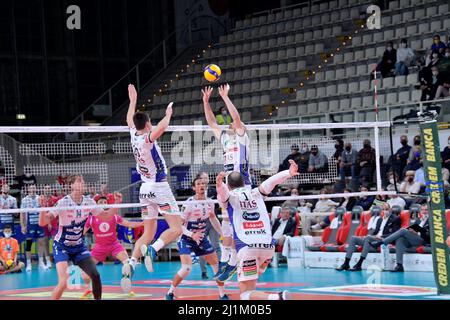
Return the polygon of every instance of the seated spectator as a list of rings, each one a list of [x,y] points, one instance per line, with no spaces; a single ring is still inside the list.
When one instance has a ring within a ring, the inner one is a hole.
[[[327,228],[331,223],[329,215],[326,215],[323,219],[323,220],[311,226],[311,230],[321,230]],[[347,210],[343,207],[339,207],[334,210],[335,217],[337,217],[341,214],[344,214],[346,211]]]
[[[406,39],[402,39],[400,43],[400,46],[397,51],[397,61],[395,65],[396,73],[396,75],[408,75],[408,67],[411,63],[411,62],[414,58],[414,53],[412,49],[407,46],[407,41]]]
[[[307,202],[303,199],[302,199],[300,200],[299,201],[299,205],[298,209],[300,214],[302,214],[306,215],[311,213],[311,208],[314,206],[311,203]]]
[[[399,177],[396,172],[392,172],[392,171],[388,173],[388,179],[389,183],[387,187],[386,188],[387,191],[395,191],[399,190],[400,186],[400,181]]]
[[[426,57],[425,61],[427,68],[431,70],[432,67],[436,66],[436,67],[440,64],[440,60],[441,56],[437,50],[430,50],[427,56]]]
[[[444,167],[450,170],[450,135],[448,138],[448,144],[441,153],[442,160],[443,164],[443,168]]]
[[[400,137],[400,142],[402,146],[400,147],[392,157],[390,163],[393,170],[394,170],[398,177],[399,177],[403,176],[403,172],[405,167],[406,167],[408,158],[410,153],[411,147],[408,143],[408,138],[405,134]]]
[[[351,175],[352,180],[356,180],[356,163],[358,154],[356,150],[353,149],[351,143],[346,143],[345,146],[345,150],[341,152],[341,154],[339,158],[339,162],[340,174],[341,181],[345,182],[346,175],[347,176]]]
[[[369,139],[365,139],[363,143],[363,147],[358,153],[357,161],[356,162],[360,169],[359,175],[361,184],[367,184],[373,182],[373,173],[375,169],[375,149],[371,147],[371,143]]]
[[[447,47],[443,56],[438,63],[437,66],[441,72],[447,73],[450,72],[450,47]]]
[[[421,86],[422,92],[421,101],[427,101],[433,100],[435,99],[438,88],[444,84],[444,79],[443,75],[439,73],[439,70],[437,66],[432,66],[431,69],[431,73],[426,73],[423,75],[423,79],[421,81]]]
[[[399,217],[393,213],[389,205],[385,203],[383,207],[384,213],[384,217],[377,220],[375,229],[371,235],[363,237],[352,236],[346,249],[345,262],[338,268],[336,270],[340,271],[344,270],[357,271],[362,271],[362,265],[370,250],[374,250],[374,244],[377,244],[381,240],[386,238],[401,228],[401,221]],[[357,246],[362,246],[362,251],[359,260],[351,270],[349,263],[354,252],[357,252]]]
[[[340,204],[329,199],[325,198],[326,197],[321,197],[316,203],[315,207],[313,211],[315,213],[326,213],[331,212]],[[322,195],[326,194],[326,190],[321,190],[320,194]]]
[[[393,46],[393,42],[388,42],[386,45],[386,49],[384,52],[382,59],[378,64],[376,68],[376,71],[381,72],[382,77],[384,78],[393,76],[394,74],[395,65],[397,57],[397,52],[394,48]]]
[[[412,160],[410,160],[405,168],[405,172],[408,171],[415,171],[419,169],[422,165],[423,162],[422,161],[420,147],[416,147],[418,148],[412,148],[416,150],[414,151]]]
[[[344,143],[342,139],[337,139],[335,142],[335,152],[332,157],[337,161],[338,161],[341,155],[344,150]]]
[[[415,247],[416,248],[423,245],[429,245],[430,243],[429,216],[427,206],[426,204],[422,206],[422,212],[420,220],[411,225],[406,228],[403,228],[384,238],[384,239],[374,243],[374,246],[377,247],[381,245],[386,245],[390,244],[395,243],[396,251],[396,267],[390,271],[395,272],[404,272],[403,263],[403,256],[407,248]]]
[[[288,155],[280,165],[278,173],[279,172],[286,170],[288,170],[290,165],[289,162],[289,160],[293,160],[297,165],[299,165],[300,159],[299,147],[297,144],[293,144],[291,147],[291,154]]]
[[[272,236],[275,240],[277,245],[283,246],[286,236],[293,237],[295,232],[296,224],[295,220],[293,216],[296,212],[296,208],[292,207],[283,207],[280,214],[280,218],[277,218],[274,222],[272,228]]]
[[[356,203],[356,206],[360,206],[362,207],[364,211],[369,210],[373,203],[375,199],[375,196],[360,196],[362,197],[358,197],[358,199]],[[361,185],[360,192],[367,192],[369,191],[367,187]]]
[[[444,183],[444,185],[449,185],[450,179],[450,171],[446,168],[442,168],[441,170],[442,174],[442,178]]]
[[[446,98],[450,96],[450,78],[448,74],[444,74],[444,72],[441,72],[441,74],[443,74],[442,80],[443,84],[439,86],[436,91],[435,99]]]
[[[314,144],[311,148],[311,153],[309,159],[309,165],[308,172],[314,173],[325,172],[327,171],[328,164],[328,160],[326,156],[321,152],[319,150],[317,146]]]
[[[299,164],[299,172],[301,173],[305,173],[308,171],[310,152],[308,146],[306,143],[302,143],[301,146],[299,153],[300,151],[300,156],[298,166]]]
[[[283,203],[283,207],[294,207],[296,208],[300,206],[300,201],[298,200],[287,200]],[[292,188],[289,193],[290,193],[290,196],[299,196],[299,194],[298,189],[294,188]]]
[[[219,111],[221,112],[217,115],[216,116],[216,120],[218,125],[229,125],[232,121],[231,117],[228,113],[228,111],[226,107],[224,106],[222,106]]]
[[[430,50],[438,52],[439,54],[443,54],[445,49],[446,49],[446,45],[441,40],[440,35],[435,35],[433,38],[433,43]]]
[[[347,210],[345,211],[351,211],[356,204],[357,200],[357,198],[355,197],[348,197],[344,196],[340,201],[339,203],[339,207],[343,207]],[[350,189],[346,189],[345,188],[344,193],[351,193],[351,191]]]
[[[406,172],[405,176],[405,180],[401,183],[399,191],[401,193],[406,193],[410,195],[415,195],[419,194],[420,188],[420,183],[416,182],[414,182],[415,172],[416,171],[410,170]],[[406,196],[405,195],[406,199],[410,199],[411,197]]]
[[[23,262],[18,261],[19,245],[17,240],[12,237],[12,229],[9,225],[4,227],[3,233],[4,237],[0,239],[0,274],[6,274],[11,273],[20,272],[25,266]]]
[[[423,167],[421,167],[415,171],[414,180],[415,183],[420,183],[418,184],[422,187],[420,188],[425,187],[426,183],[425,180],[425,176],[424,172]]]
[[[402,197],[395,195],[389,195],[389,199],[386,202],[391,208],[395,206],[396,206],[402,209],[403,211],[406,206],[406,202]]]

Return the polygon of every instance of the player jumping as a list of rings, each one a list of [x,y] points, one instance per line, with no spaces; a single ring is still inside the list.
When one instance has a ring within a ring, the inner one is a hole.
[[[245,187],[245,177],[240,173],[235,171],[229,174],[227,178],[227,186],[222,182],[227,173],[222,172],[217,176],[216,184],[219,202],[223,204],[226,208],[234,231],[234,238],[237,250],[238,278],[241,300],[290,300],[290,295],[288,291],[272,294],[256,291],[256,285],[259,275],[265,271],[274,254],[275,248],[275,240],[272,238],[270,220],[264,200],[278,184],[282,183],[287,179],[298,174],[298,166],[293,160],[289,160],[290,168],[275,175],[266,180],[257,188],[250,190]]]
[[[166,300],[174,300],[174,290],[190,272],[192,268],[191,252],[195,253],[198,257],[203,256],[208,263],[212,266],[214,272],[217,273],[218,269],[218,260],[216,252],[205,235],[206,224],[209,219],[215,230],[220,234],[221,232],[221,226],[215,214],[213,203],[196,203],[184,205],[182,209],[182,216],[185,221],[183,228],[183,234],[178,244],[181,263],[181,268],[174,277],[170,288],[166,296]],[[204,200],[211,200],[205,196],[206,186],[204,179],[198,177],[192,182],[192,187],[195,192],[194,196],[189,198],[187,201]],[[224,282],[217,281],[219,292],[219,296],[221,300],[229,300],[228,296],[224,293]]]
[[[156,253],[166,245],[177,239],[182,233],[182,220],[178,207],[167,180],[167,168],[161,151],[156,140],[164,133],[168,126],[172,115],[172,101],[167,107],[165,116],[153,130],[148,115],[142,112],[136,112],[137,93],[135,87],[130,84],[128,88],[130,102],[127,117],[127,124],[130,129],[131,141],[134,156],[137,163],[136,168],[143,182],[140,188],[140,203],[146,205],[142,209],[142,218],[144,221],[144,233],[137,241],[131,258],[128,263],[123,266],[122,272],[124,276],[131,277],[139,257],[144,256],[145,266],[149,272],[153,272],[153,267],[152,260],[156,257]],[[163,214],[169,226],[152,245],[146,246],[153,240],[156,230],[158,213]]]
[[[67,281],[69,276],[68,269],[68,262],[70,261],[74,264],[79,266],[81,270],[89,276],[92,282],[93,293],[94,299],[99,300],[102,294],[102,287],[100,275],[97,270],[95,263],[85,244],[83,232],[84,226],[90,214],[97,216],[103,211],[101,208],[89,209],[58,210],[47,212],[41,212],[39,216],[39,225],[43,227],[51,223],[51,219],[58,217],[58,232],[54,238],[53,247],[54,259],[56,266],[58,277],[58,283],[52,293],[52,299],[59,300],[67,287]],[[81,206],[89,206],[96,205],[95,201],[83,195],[85,184],[83,177],[80,175],[71,175],[68,179],[68,184],[71,189],[71,193],[57,202],[55,206],[59,208]]]
[[[221,130],[217,123],[209,103],[209,99],[213,90],[213,87],[205,87],[202,91],[205,116],[208,124],[213,130],[214,135],[220,142],[223,148],[224,162],[224,171],[228,174],[233,171],[240,172],[243,176],[245,187],[251,190],[251,182],[249,169],[250,155],[250,140],[243,122],[241,121],[239,113],[234,105],[228,96],[230,86],[227,84],[219,87],[219,94],[222,98],[233,120],[226,131]],[[222,252],[219,267],[219,271],[213,278],[222,281],[226,281],[230,279],[236,271],[236,250],[233,241],[231,224],[227,216],[222,210],[223,215],[222,226],[222,230],[223,238],[221,252]]]

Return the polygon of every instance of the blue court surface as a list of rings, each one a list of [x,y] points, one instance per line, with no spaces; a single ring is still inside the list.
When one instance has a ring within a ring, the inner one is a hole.
[[[292,292],[295,299],[302,300],[340,300],[369,299],[450,299],[450,296],[437,296],[433,273],[429,272],[410,272],[400,273],[382,272],[374,273],[366,271],[358,272],[340,272],[330,269],[315,269],[289,268],[285,265],[281,264],[279,268],[270,268],[261,276],[258,286],[258,290],[269,291],[280,291],[288,289]],[[123,294],[120,287],[121,266],[110,263],[98,267],[102,279],[103,289],[103,299],[110,299],[114,300],[129,299],[147,300],[152,299],[164,299],[166,292],[170,285],[170,281],[180,266],[180,262],[159,262],[154,264],[155,273],[148,273],[143,265],[138,265],[133,279],[134,283],[132,294]],[[35,266],[33,271],[0,276],[0,299],[12,299],[16,300],[31,299],[49,299],[51,291],[58,281],[55,268],[45,271],[37,270]],[[198,264],[194,264],[192,272],[182,284],[175,290],[176,299],[207,299],[214,300],[218,299],[218,295],[214,280],[201,280],[201,272]],[[75,271],[72,283],[73,287],[65,292],[62,299],[80,299],[82,293],[86,290],[86,286],[76,286],[80,283]],[[239,299],[236,276],[225,287],[232,300]],[[208,269],[209,277],[212,277],[212,270]]]

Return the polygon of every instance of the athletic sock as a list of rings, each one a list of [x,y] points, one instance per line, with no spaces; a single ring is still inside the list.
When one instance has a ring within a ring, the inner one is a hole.
[[[131,257],[133,258],[129,259],[129,264],[134,268],[136,267],[137,261],[135,257]]]
[[[231,252],[231,248],[229,246],[225,246],[221,245],[221,255],[220,262],[222,262],[224,263],[229,261]]]
[[[230,260],[229,258],[228,264],[232,266],[236,266],[237,263],[236,258],[236,250],[234,248],[230,248],[231,253],[230,254]]]
[[[351,259],[349,258],[345,258],[344,265],[349,265],[349,263]]]
[[[156,240],[152,245],[151,245],[156,252],[157,252],[165,246],[165,244],[163,240],[161,239]]]
[[[44,263],[43,257],[38,257],[38,261],[40,265],[43,265]]]
[[[223,297],[225,294],[224,286],[218,286],[219,294],[220,297]]]
[[[26,262],[27,260],[27,266],[31,266],[31,259],[27,259]]]
[[[168,294],[170,294],[174,292],[175,288],[173,285],[171,285],[169,291],[168,289]]]
[[[280,298],[279,294],[269,294],[268,299],[269,300],[280,300]]]
[[[365,257],[360,257],[360,258],[356,265],[355,264],[355,268],[357,266],[361,267],[365,259]]]

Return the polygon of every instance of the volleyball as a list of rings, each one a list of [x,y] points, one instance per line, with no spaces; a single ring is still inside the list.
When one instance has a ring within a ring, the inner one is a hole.
[[[6,261],[6,266],[7,264],[8,269],[12,267],[13,263],[14,263],[13,260],[10,259]]]
[[[214,82],[218,80],[219,79],[221,75],[221,71],[220,67],[214,64],[211,64],[204,68],[204,76],[206,80],[210,82]]]

